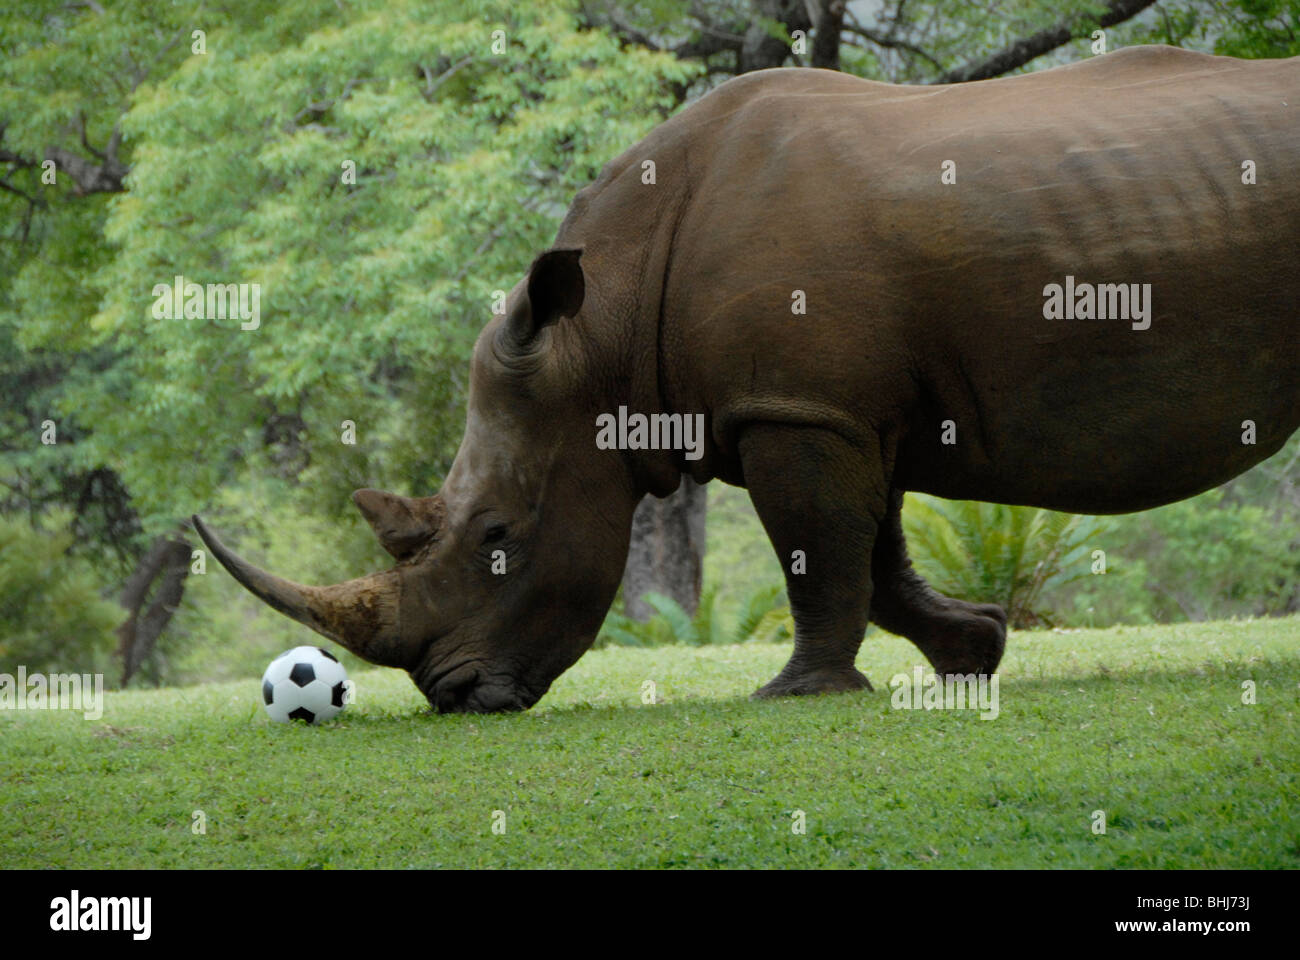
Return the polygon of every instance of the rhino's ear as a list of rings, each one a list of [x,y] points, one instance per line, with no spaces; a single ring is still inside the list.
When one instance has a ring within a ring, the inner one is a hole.
[[[356,490],[351,498],[371,526],[384,549],[399,561],[405,559],[436,534],[443,517],[442,503],[438,497],[413,499],[370,488]]]
[[[583,248],[563,248],[545,251],[534,260],[529,272],[525,298],[521,298],[507,318],[507,334],[513,346],[525,348],[540,330],[563,317],[573,317],[578,313],[585,299],[585,277],[580,261]]]

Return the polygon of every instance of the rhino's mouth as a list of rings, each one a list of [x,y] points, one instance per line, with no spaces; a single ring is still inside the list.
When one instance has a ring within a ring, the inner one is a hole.
[[[528,710],[540,697],[530,687],[511,674],[501,671],[482,661],[471,661],[456,664],[432,671],[423,678],[417,677],[417,683],[435,710],[440,713],[487,713]]]

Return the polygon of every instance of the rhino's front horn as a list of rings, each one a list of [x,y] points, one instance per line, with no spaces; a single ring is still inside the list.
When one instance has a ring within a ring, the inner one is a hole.
[[[270,574],[247,562],[226,547],[196,514],[191,519],[202,540],[221,563],[240,584],[279,612],[334,640],[363,659],[385,666],[405,666],[399,629],[400,577],[397,571],[387,571],[325,587],[301,585]]]

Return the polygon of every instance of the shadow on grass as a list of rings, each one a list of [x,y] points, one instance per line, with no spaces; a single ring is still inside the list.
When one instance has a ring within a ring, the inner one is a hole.
[[[647,724],[702,711],[716,717],[770,716],[773,710],[790,711],[860,703],[864,712],[878,713],[890,709],[891,693],[887,678],[877,683],[875,691],[753,701],[748,693],[712,697],[693,694],[652,705],[619,703],[601,704],[587,702],[547,704],[519,714],[438,714],[425,704],[408,710],[345,714],[329,726],[380,730],[415,723],[459,730],[476,726],[491,728],[517,723],[603,721],[620,722],[640,714]],[[1084,693],[1111,694],[1127,686],[1146,687],[1153,685],[1180,687],[1199,685],[1230,688],[1237,696],[1245,679],[1276,690],[1287,689],[1293,698],[1300,695],[1289,685],[1300,668],[1300,660],[1260,659],[1169,668],[1157,666],[1113,671],[1099,663],[1093,672],[1049,677],[1020,678],[999,674],[999,698],[1039,698]],[[903,672],[911,677],[911,668]]]

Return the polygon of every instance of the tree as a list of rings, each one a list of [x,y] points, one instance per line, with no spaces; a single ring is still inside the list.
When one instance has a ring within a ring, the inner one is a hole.
[[[656,614],[653,606],[645,599],[648,594],[658,593],[673,600],[690,616],[698,609],[702,589],[707,487],[697,483],[688,476],[683,476],[680,487],[667,498],[658,499],[648,494],[638,506],[633,518],[629,553],[622,586],[626,616],[634,620],[645,621]]]
[[[161,605],[141,605],[144,591],[127,589],[123,602],[139,616],[122,628],[124,675],[136,670],[132,651],[149,648],[155,618],[179,600],[177,522],[211,506],[248,530],[277,535],[267,504],[306,514],[347,516],[349,491],[370,484],[423,493],[437,488],[462,434],[467,357],[475,335],[536,252],[550,243],[568,201],[608,160],[655,125],[699,68],[651,51],[626,51],[605,32],[580,29],[569,4],[362,2],[336,6],[243,1],[213,11],[198,4],[40,5],[0,20],[1,222],[9,226],[0,255],[0,340],[18,348],[12,383],[37,383],[40,403],[5,421],[0,472],[17,508],[44,509],[29,476],[96,471],[119,479],[139,528],[123,575],[129,589],[161,576]],[[162,301],[175,279],[256,293],[258,320],[170,312]],[[335,543],[303,547],[307,565],[338,565]],[[58,426],[59,443],[39,445],[36,428],[47,418]],[[379,549],[368,543],[347,559],[371,564]]]

